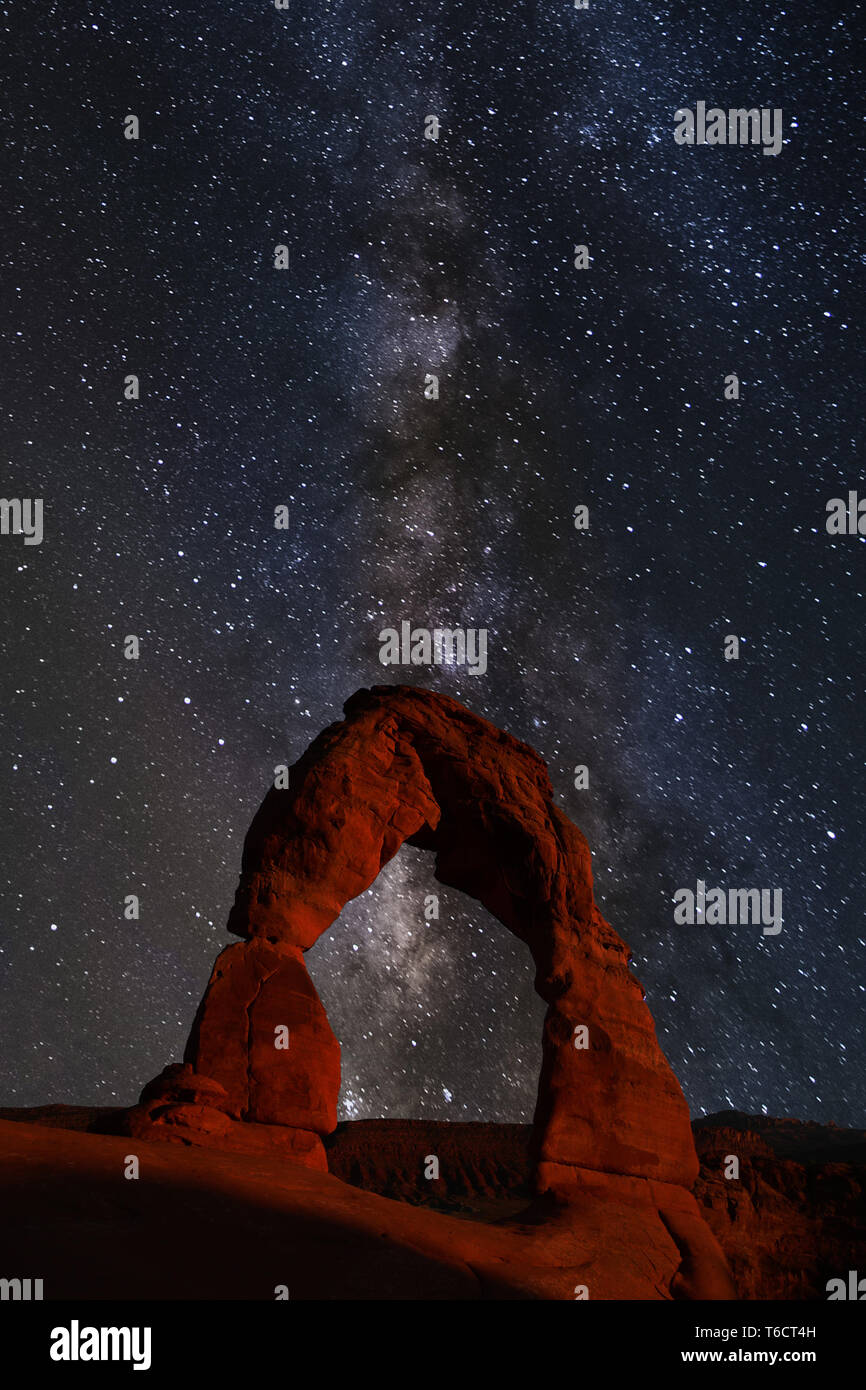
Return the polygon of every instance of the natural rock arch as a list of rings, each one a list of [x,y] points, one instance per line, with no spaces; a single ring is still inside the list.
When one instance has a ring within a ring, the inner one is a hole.
[[[182,1066],[171,1067],[148,1086],[130,1120],[132,1133],[247,1149],[280,1149],[311,1166],[327,1168],[321,1137],[335,1129],[340,1077],[339,1048],[302,956],[334,922],[347,901],[367,889],[404,841],[435,852],[437,878],[474,896],[527,945],[534,957],[537,989],[547,1005],[534,1132],[537,1188],[565,1198],[587,1170],[691,1188],[698,1170],[685,1099],[659,1047],[640,985],[628,968],[629,950],[603,919],[594,902],[589,848],[582,834],[555,805],[546,767],[535,751],[445,696],[399,685],[358,691],[345,705],[345,719],[323,731],[292,769],[289,788],[269,790],[246,836],[241,876],[228,928],[243,940],[220,954],[194,1022]],[[276,1029],[289,1028],[289,1049],[275,1048]],[[574,1047],[575,1028],[588,1029],[588,1048]]]

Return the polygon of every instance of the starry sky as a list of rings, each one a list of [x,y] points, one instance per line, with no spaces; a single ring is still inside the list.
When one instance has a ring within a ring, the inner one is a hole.
[[[0,1104],[126,1104],[182,1047],[226,927],[246,829],[280,762],[293,762],[358,687],[394,681],[440,689],[530,744],[547,760],[558,801],[590,840],[600,908],[631,948],[663,1045],[695,1115],[728,1108],[864,1126],[863,537],[827,535],[825,504],[862,480],[863,92],[866,27],[855,5],[654,3],[385,4],[383,0],[292,0],[287,12],[264,0],[52,7],[0,3],[7,171],[0,208],[2,496],[44,498],[44,543],[0,535],[0,1019]],[[341,1115],[529,1121],[534,1106],[543,1012],[527,950],[475,902],[440,888],[441,920],[424,922],[424,894],[436,891],[431,855],[405,847],[306,958],[343,1048]],[[488,671],[381,667],[378,633],[402,622],[488,628]],[[783,109],[783,151],[677,146],[674,111],[697,103]],[[784,930],[674,925],[673,893],[701,878],[712,886],[782,888]],[[126,374],[140,375],[141,399],[123,400]],[[439,374],[440,400],[423,398],[425,373]],[[724,377],[739,374],[741,400],[724,400]],[[128,893],[141,896],[140,920],[123,919]],[[740,636],[740,660],[724,660],[725,635]],[[140,637],[140,660],[123,659],[126,635]],[[589,246],[590,269],[574,269],[575,244]],[[140,139],[123,139],[128,113],[140,117]],[[422,138],[427,115],[439,116],[439,141]],[[274,245],[289,246],[289,269],[274,269]],[[589,766],[590,788],[573,787],[575,764]],[[274,529],[276,506],[289,506],[289,531]],[[572,524],[578,504],[591,509],[587,532]]]

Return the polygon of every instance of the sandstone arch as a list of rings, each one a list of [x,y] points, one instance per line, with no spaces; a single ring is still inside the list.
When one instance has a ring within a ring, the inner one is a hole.
[[[274,1155],[327,1172],[323,1137],[335,1129],[341,1053],[302,956],[332,924],[347,901],[369,887],[383,866],[406,841],[435,853],[436,877],[475,896],[528,946],[536,963],[536,988],[547,1004],[533,1138],[538,1209],[495,1237],[458,1222],[434,1238],[477,1263],[487,1245],[486,1296],[514,1296],[513,1287],[534,1288],[533,1297],[573,1298],[578,1279],[601,1298],[726,1298],[734,1296],[728,1269],[690,1190],[699,1170],[684,1096],[659,1047],[640,984],[628,971],[628,950],[594,904],[589,849],[581,833],[555,805],[546,767],[533,750],[443,695],[400,686],[360,690],[345,704],[345,719],[325,729],[292,769],[288,790],[269,790],[246,836],[240,881],[228,926],[241,940],[219,955],[193,1025],[182,1064],[171,1065],[143,1090],[139,1104],[126,1114],[126,1131],[135,1137]],[[514,1286],[502,1272],[514,1257],[525,1272]],[[289,1050],[275,1048],[275,1028],[290,1029]],[[588,1028],[589,1048],[573,1047],[574,1029]]]
[[[691,1187],[698,1171],[686,1103],[660,1048],[640,986],[628,969],[628,951],[594,906],[589,848],[580,832],[555,805],[546,766],[534,751],[445,696],[403,686],[361,690],[346,703],[345,720],[326,729],[293,767],[288,790],[270,789],[249,829],[229,929],[244,940],[220,954],[197,1015],[181,1067],[146,1088],[139,1124],[195,1132],[216,1143],[242,1122],[246,1142],[280,1146],[309,1164],[326,1167],[320,1137],[336,1127],[340,1051],[304,963],[303,954],[331,926],[348,900],[365,890],[405,840],[435,852],[437,878],[476,897],[529,947],[536,965],[536,988],[548,1005],[534,1129],[539,1191],[566,1192],[576,1170],[593,1170]],[[288,1052],[274,1048],[275,1028],[283,1023],[291,1032]],[[574,1028],[589,1028],[589,1049],[573,1047]]]

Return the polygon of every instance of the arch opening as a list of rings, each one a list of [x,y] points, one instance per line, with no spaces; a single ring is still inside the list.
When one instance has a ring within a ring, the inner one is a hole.
[[[346,904],[338,918],[305,956],[306,965],[342,1050],[338,1121],[387,1118],[531,1125],[537,1098],[545,1006],[534,986],[534,967],[529,950],[482,905],[460,891],[435,881],[431,853],[405,843],[364,893]]]

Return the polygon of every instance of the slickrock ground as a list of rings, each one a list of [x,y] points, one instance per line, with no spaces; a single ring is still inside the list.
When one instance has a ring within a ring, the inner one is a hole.
[[[664,1288],[652,1293],[652,1248],[637,1253],[628,1235],[635,1213],[612,1207],[603,1185],[587,1193],[578,1243],[570,1222],[536,1225],[520,1215],[531,1210],[530,1126],[450,1124],[400,1120],[346,1122],[326,1141],[331,1176],[276,1157],[231,1154],[194,1146],[138,1142],[114,1135],[125,1112],[119,1109],[51,1106],[0,1112],[0,1273],[45,1278],[47,1298],[273,1298],[276,1284],[287,1284],[292,1298],[536,1298],[569,1300],[591,1268],[590,1298],[666,1297]],[[866,1133],[728,1113],[693,1126],[702,1168],[695,1188],[699,1205],[734,1272],[741,1299],[826,1298],[826,1280],[866,1267],[864,1208]],[[139,1154],[143,1176],[135,1182],[122,1178],[123,1162],[130,1151]],[[722,1177],[727,1154],[740,1156],[740,1180],[732,1183]],[[441,1162],[439,1182],[424,1179],[425,1159],[434,1152]]]
[[[580,1240],[576,1240],[571,1215],[502,1226],[445,1215],[350,1187],[335,1177],[278,1156],[241,1154],[0,1120],[0,1262],[7,1276],[43,1278],[46,1299],[273,1299],[276,1286],[285,1284],[292,1299],[573,1299],[575,1286],[589,1282],[592,1299],[669,1297],[670,1265],[681,1264],[676,1242],[662,1230],[660,1238],[647,1208],[606,1189],[603,1174],[579,1196]],[[130,1153],[139,1156],[140,1178],[131,1181],[122,1176]]]

